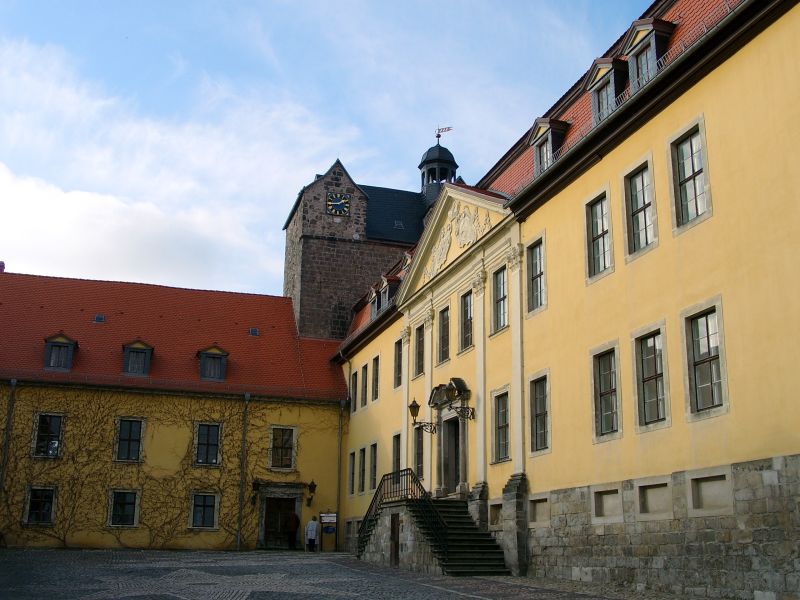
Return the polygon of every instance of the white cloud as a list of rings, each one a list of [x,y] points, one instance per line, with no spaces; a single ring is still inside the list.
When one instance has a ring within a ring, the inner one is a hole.
[[[317,173],[327,168],[342,149],[353,148],[350,156],[357,156],[358,129],[328,123],[285,95],[264,89],[241,90],[207,76],[197,90],[198,102],[182,119],[162,120],[140,116],[132,102],[115,97],[81,79],[65,53],[58,48],[8,40],[0,42],[0,89],[6,90],[0,102],[0,208],[14,221],[14,234],[0,237],[0,258],[6,260],[9,270],[156,282],[200,287],[281,292],[283,236],[278,234],[299,189]]]

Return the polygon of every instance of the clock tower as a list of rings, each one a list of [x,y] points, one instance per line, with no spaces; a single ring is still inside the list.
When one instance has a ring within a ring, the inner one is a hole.
[[[371,286],[415,245],[421,236],[425,214],[435,200],[440,184],[454,180],[457,166],[451,153],[437,144],[424,155],[419,168],[422,173],[422,189],[416,192],[356,184],[338,158],[329,169],[300,190],[284,227],[286,234],[283,294],[292,298],[299,333],[304,336],[341,339],[346,337],[352,318],[352,308]]]

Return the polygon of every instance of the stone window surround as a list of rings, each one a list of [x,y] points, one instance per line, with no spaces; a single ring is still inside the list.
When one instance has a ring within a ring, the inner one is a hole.
[[[681,311],[680,315],[681,323],[683,371],[684,381],[684,405],[687,422],[694,422],[724,415],[730,412],[730,400],[728,390],[728,375],[726,361],[724,325],[722,299],[720,294],[691,306]],[[694,381],[690,358],[691,331],[690,330],[692,318],[712,309],[716,312],[719,342],[719,359],[720,363],[722,402],[720,406],[706,409],[699,412],[694,410]]]
[[[590,194],[583,204],[584,226],[584,250],[583,254],[584,258],[585,286],[588,286],[614,273],[615,269],[614,246],[613,220],[612,199],[610,192],[610,185],[607,183],[592,194]],[[591,244],[590,213],[590,206],[595,202],[601,199],[604,196],[608,204],[608,219],[609,223],[608,234],[608,244],[611,249],[610,256],[610,263],[607,268],[595,274],[591,274],[590,269],[590,248]]]
[[[412,375],[411,379],[412,381],[425,375],[425,364],[426,360],[425,351],[425,326],[424,321],[411,326],[412,334],[409,347],[414,349],[411,356]],[[421,359],[422,369],[417,371],[420,351],[421,352]],[[421,340],[418,333],[421,329],[422,333]],[[422,350],[420,350],[420,341]]]
[[[402,385],[402,373],[403,347],[402,338],[396,340],[393,346],[393,364],[392,377],[393,389],[399,389]],[[396,351],[399,347],[399,353]]]
[[[114,418],[115,424],[115,429],[113,449],[112,461],[117,463],[128,464],[139,464],[144,462],[144,440],[146,421],[145,417],[133,416],[118,416]],[[140,421],[139,457],[136,460],[122,459],[117,458],[118,452],[120,429],[120,422],[124,420]]]
[[[729,515],[734,513],[734,503],[733,486],[732,469],[731,465],[718,466],[694,470],[688,470],[685,472],[687,509],[689,518]],[[695,508],[694,504],[693,485],[693,481],[709,477],[717,477],[724,476],[728,486],[727,495],[727,503],[724,507],[702,508]]]
[[[369,406],[369,386],[370,382],[369,377],[369,360],[361,368],[360,372],[361,374],[361,389],[360,408],[365,409]]]
[[[287,425],[275,423],[269,426],[268,446],[267,447],[268,451],[267,470],[275,472],[292,472],[297,470],[298,440],[298,433],[299,427],[295,425]],[[272,466],[272,459],[273,437],[275,429],[292,429],[292,466],[289,468]]]
[[[61,412],[45,411],[38,411],[34,413],[33,424],[33,432],[31,444],[30,456],[35,459],[43,459],[52,460],[59,459],[63,456],[64,434],[67,414]],[[57,416],[61,417],[61,422],[58,443],[58,453],[54,456],[36,454],[36,449],[38,434],[39,420],[40,416]]]
[[[661,476],[654,476],[635,479],[633,482],[634,489],[635,511],[635,521],[673,520],[674,516],[674,503],[672,497],[672,479],[670,475],[665,475]],[[666,484],[670,498],[670,510],[662,512],[642,512],[640,489],[646,487],[660,485]]]
[[[634,425],[635,433],[639,434],[671,427],[672,423],[672,415],[670,397],[670,385],[666,329],[666,321],[662,319],[656,322],[634,330],[630,335],[633,366],[631,375],[633,388]],[[643,425],[640,416],[643,407],[640,402],[640,390],[639,381],[640,359],[639,340],[653,333],[660,333],[662,341],[662,378],[664,390],[664,402],[665,420]]]
[[[356,481],[355,479],[356,486],[356,490],[355,488],[356,495],[365,495],[368,483],[367,478],[367,446],[365,445],[358,448],[356,464],[357,462]]]
[[[544,229],[534,235],[529,237],[523,244],[525,251],[525,280],[523,304],[525,315],[525,320],[546,310],[548,306],[548,295],[547,276],[548,272],[547,265],[547,254],[546,229]],[[530,290],[529,255],[527,250],[537,243],[541,243],[541,248],[543,268],[542,278],[542,304],[532,310],[528,310]]]
[[[347,493],[348,497],[352,497],[356,495],[356,449],[348,453],[348,484]]]
[[[504,261],[494,268],[490,270],[490,295],[491,299],[490,324],[490,337],[508,329],[510,321],[509,307],[511,294],[510,289],[510,283],[511,279],[509,272],[508,266]],[[496,289],[497,275],[502,272],[503,273],[505,298],[504,299],[503,318],[504,324],[498,327],[498,322],[500,319],[496,295]]]
[[[549,528],[551,525],[551,499],[550,497],[551,493],[549,492],[544,492],[529,494],[528,499],[528,529],[541,528]],[[547,513],[548,518],[545,520],[531,520],[530,507],[532,502],[538,502],[547,506]]]
[[[548,454],[552,452],[552,438],[551,383],[550,368],[543,368],[527,376],[528,407],[529,409],[529,425],[531,436],[531,442],[528,446],[528,457],[533,458]],[[542,378],[546,378],[547,429],[547,447],[539,450],[533,450],[533,427],[534,417],[532,389],[533,382]]]
[[[189,493],[189,509],[188,529],[195,532],[214,531],[219,531],[219,511],[221,496],[222,495],[218,492],[207,490],[191,490]],[[194,499],[195,495],[209,495],[214,496],[215,500],[214,505],[214,524],[212,527],[194,526],[193,524],[194,510]]]
[[[625,168],[620,176],[620,184],[622,192],[624,210],[623,228],[625,265],[652,251],[659,246],[658,217],[654,167],[652,151],[648,152]],[[630,218],[630,199],[629,180],[631,176],[636,174],[643,168],[647,169],[650,175],[651,201],[651,208],[653,228],[653,239],[651,243],[638,250],[631,252],[631,234],[632,224]]]
[[[452,355],[452,331],[453,315],[450,304],[450,299],[448,296],[444,301],[434,306],[433,310],[436,317],[435,337],[436,339],[432,349],[435,359],[434,368],[447,364],[450,360]],[[448,356],[444,360],[440,360],[441,352],[441,332],[439,328],[441,323],[441,313],[444,309],[448,309],[448,325],[449,329],[448,342]]]
[[[365,488],[367,492],[374,492],[380,482],[380,474],[376,465],[379,463],[378,455],[379,451],[379,440],[375,438],[368,442],[369,454],[368,461],[369,459],[369,467],[366,473],[366,477]],[[375,446],[375,484],[373,487],[371,479],[373,466],[372,457],[372,447]]]
[[[619,439],[623,436],[623,418],[621,384],[621,366],[619,340],[615,339],[589,349],[589,361],[590,377],[589,375],[591,407],[590,413],[592,437],[592,444],[603,443]],[[595,357],[612,349],[614,353],[616,376],[616,397],[617,419],[617,431],[599,436],[596,425],[597,421],[596,415],[599,409],[596,398]]]
[[[371,360],[372,370],[372,375],[370,379],[370,404],[377,403],[380,399],[380,366],[383,363],[380,350]],[[378,369],[374,369],[377,365]],[[377,377],[375,374],[377,371]]]
[[[222,461],[223,431],[224,427],[222,422],[206,421],[195,421],[193,425],[192,467],[209,468],[220,468]],[[215,463],[197,463],[197,454],[199,438],[198,434],[200,425],[218,425],[218,435],[217,458]]]
[[[23,506],[22,525],[25,527],[35,527],[39,528],[54,527],[57,513],[58,485],[46,485],[31,484],[26,487]],[[52,490],[53,496],[51,511],[51,521],[48,523],[28,523],[29,515],[31,491],[35,489],[38,490]]]
[[[592,525],[598,525],[624,522],[624,509],[622,484],[621,480],[613,483],[597,484],[589,486],[589,499],[590,505],[589,510]],[[620,514],[609,516],[597,516],[596,503],[597,493],[616,491],[620,504]]]
[[[138,527],[139,521],[141,490],[137,489],[111,488],[108,492],[107,515],[106,526],[110,528],[119,529],[129,529]],[[114,497],[115,492],[135,493],[134,517],[134,521],[132,525],[122,524],[112,524]]]
[[[511,405],[510,384],[506,384],[490,391],[489,396],[491,401],[490,405],[491,423],[491,456],[490,465],[502,464],[511,461],[512,448],[511,427],[511,417],[510,413]],[[509,415],[508,428],[508,456],[499,460],[496,456],[496,398],[502,394],[506,394],[508,398],[508,411]]]
[[[713,216],[713,206],[710,179],[710,173],[708,157],[708,147],[706,135],[704,114],[702,113],[682,127],[669,137],[666,144],[667,163],[670,169],[668,180],[671,208],[670,212],[673,238],[705,221]],[[678,197],[676,153],[677,145],[695,131],[699,132],[702,146],[701,153],[703,165],[704,183],[704,193],[708,208],[705,213],[683,224],[678,223],[679,201]]]

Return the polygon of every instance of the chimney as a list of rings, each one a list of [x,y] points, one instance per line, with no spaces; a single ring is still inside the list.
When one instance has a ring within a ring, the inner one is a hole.
[[[5,263],[4,261],[0,261],[0,273],[4,273],[5,271]]]

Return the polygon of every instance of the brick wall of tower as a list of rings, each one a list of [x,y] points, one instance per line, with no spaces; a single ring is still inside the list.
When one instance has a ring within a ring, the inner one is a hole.
[[[352,307],[381,276],[385,272],[402,257],[405,248],[397,246],[365,241],[354,241],[306,236],[301,241],[300,252],[299,303],[296,299],[295,309],[298,315],[298,327],[302,335],[329,338],[345,338],[350,322]]]

